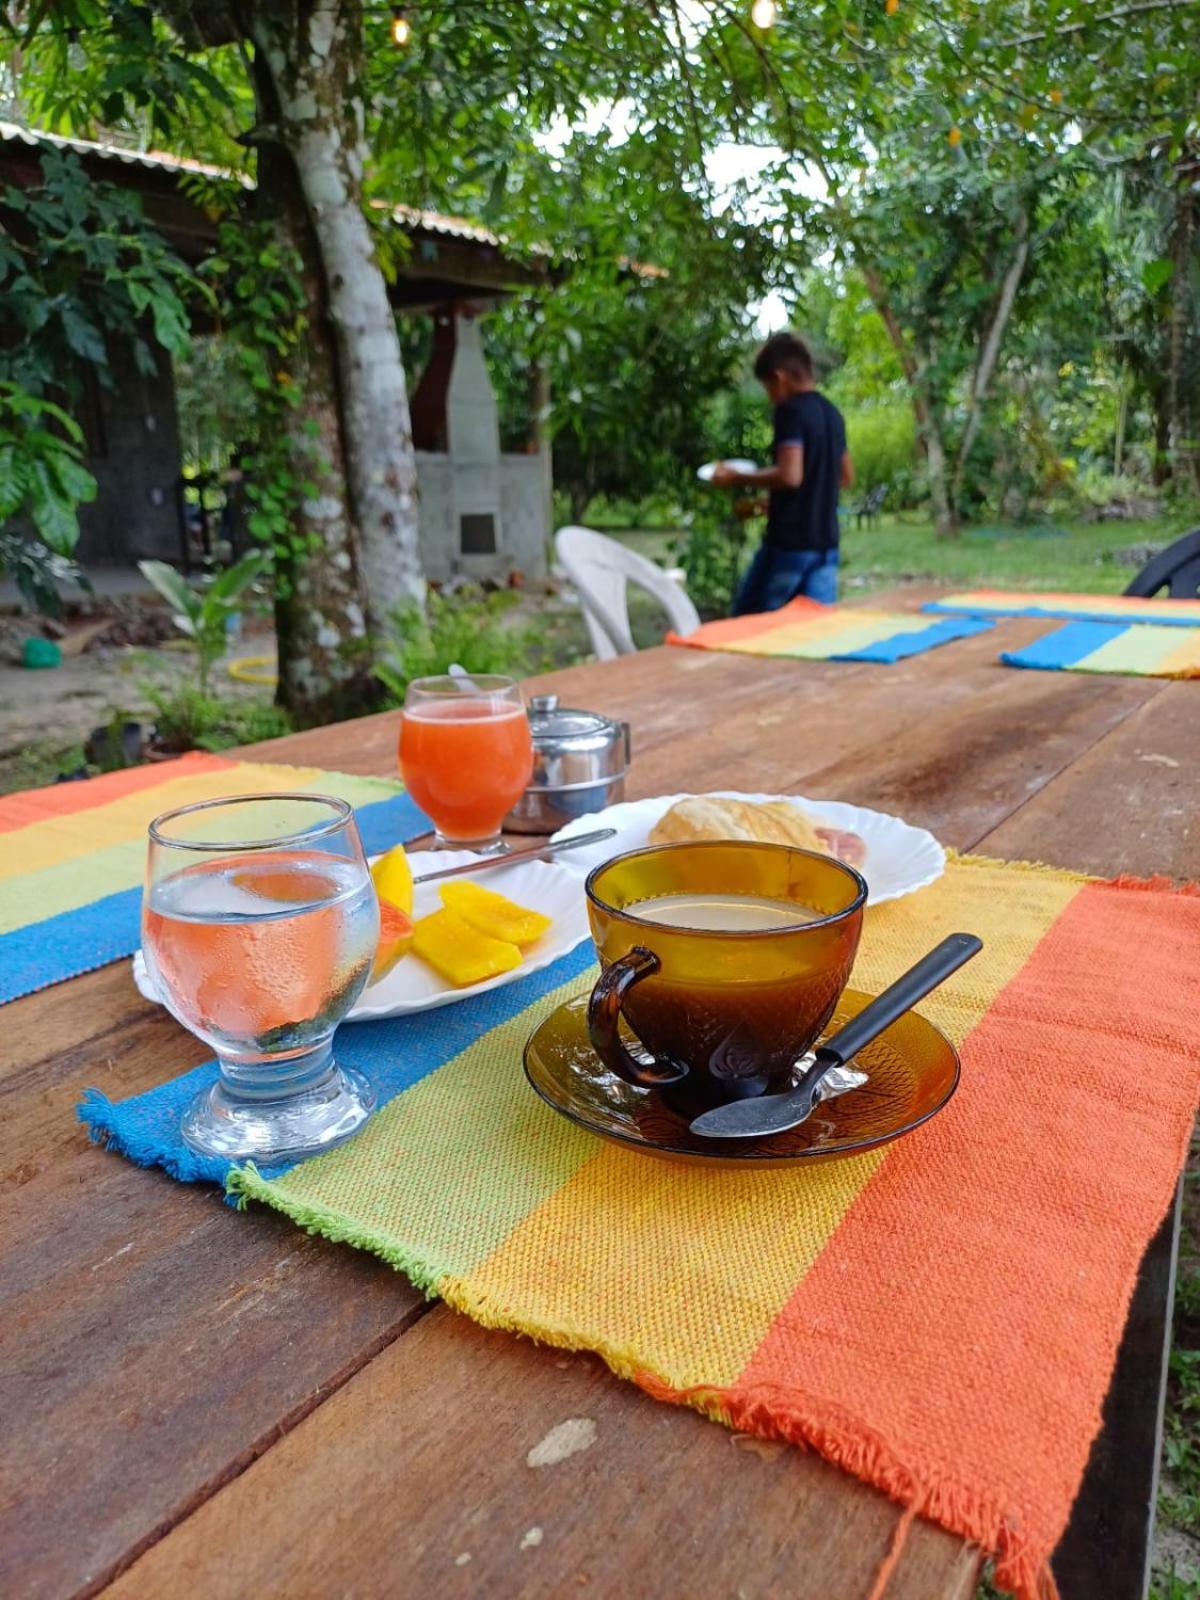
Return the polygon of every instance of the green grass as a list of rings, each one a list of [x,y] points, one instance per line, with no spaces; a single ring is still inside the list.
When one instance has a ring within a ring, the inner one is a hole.
[[[843,589],[847,594],[887,587],[906,581],[941,584],[957,588],[982,586],[1030,590],[1051,588],[1098,593],[1120,593],[1144,562],[1146,549],[1163,547],[1189,526],[1187,516],[1134,522],[1066,523],[1052,527],[1021,528],[996,524],[966,529],[955,539],[938,539],[928,521],[885,517],[873,529],[849,527],[843,531]]]
[[[909,582],[962,588],[982,586],[1032,590],[1059,589],[1099,593],[1120,593],[1144,562],[1146,550],[1163,547],[1197,521],[1195,510],[1148,521],[1076,522],[1030,527],[993,523],[967,528],[955,539],[938,539],[931,522],[915,513],[884,517],[872,528],[842,527],[842,591],[848,598]],[[663,530],[629,530],[614,534],[622,543],[661,563],[669,564],[675,533]],[[753,524],[748,550],[754,549],[762,524]]]

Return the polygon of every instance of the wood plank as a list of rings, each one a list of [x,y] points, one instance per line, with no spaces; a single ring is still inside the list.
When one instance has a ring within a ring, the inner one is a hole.
[[[630,797],[688,789],[738,788],[794,791],[897,811],[958,847],[969,847],[1122,721],[1164,691],[1158,681],[1015,672],[998,664],[999,650],[1018,647],[1047,631],[1045,620],[1013,619],[988,632],[894,665],[769,660],[667,647],[529,680],[526,692],[557,692],[564,704],[579,704],[631,722],[634,754],[627,790]],[[398,712],[247,748],[257,759],[308,762],[357,771],[394,772]]]
[[[92,1147],[73,1112],[83,1088],[95,1084],[119,1099],[205,1058],[205,1048],[137,994],[124,962],[5,1006],[5,1052],[0,1074],[0,1189],[0,1416],[0,1592],[9,1597],[88,1594],[257,1455],[425,1309],[419,1293],[380,1263],[304,1235],[284,1220],[263,1215],[248,1226],[210,1186],[184,1186]]]
[[[861,743],[843,757],[804,776],[805,792],[815,797],[845,799],[899,814],[930,829],[946,844],[968,849],[1163,690],[1160,684],[1134,679],[1094,681],[1076,675],[1016,672],[999,666],[977,691],[932,705],[924,694],[928,680],[918,680],[915,703],[892,692],[871,724],[878,737]],[[1008,624],[996,632],[1016,632]]]
[[[1173,1303],[1181,1219],[1183,1182],[1148,1249],[1140,1271],[1104,1409],[1102,1430],[1094,1443],[1072,1516],[1052,1562],[1062,1600],[1090,1600],[1101,1591],[1112,1600],[1141,1600],[1149,1589]]]
[[[1038,794],[980,842],[981,851],[1002,857],[1032,859],[1107,875],[1124,871],[1147,876],[1162,873],[1182,879],[1200,876],[1200,843],[1194,800],[1200,777],[1200,684],[1171,683],[1063,773],[1048,792]],[[1118,1600],[1140,1600],[1145,1590],[1155,1510],[1161,1419],[1170,1337],[1170,1311],[1179,1223],[1178,1202],[1171,1209],[1144,1256],[1105,1405],[1102,1430],[1094,1444],[1075,1507],[1054,1563],[1064,1600],[1088,1600],[1099,1592]]]
[[[1025,857],[1111,876],[1122,872],[1145,876],[1162,874],[1182,879],[1200,879],[1200,821],[1195,798],[1200,789],[1200,683],[1170,682],[1103,740],[1072,765],[1050,791],[1033,797],[990,832],[980,846],[990,854],[1011,858]],[[1064,674],[1022,674],[1026,676],[1079,676]]]
[[[864,1600],[890,1543],[899,1513],[890,1501],[849,1481],[812,1455],[731,1434],[687,1410],[665,1407],[611,1376],[594,1358],[551,1351],[480,1328],[439,1307],[139,1561],[105,1593],[113,1600],[201,1591],[212,1600],[237,1600],[249,1593],[277,1596],[391,1593],[555,1597],[582,1592],[603,1596],[780,1596],[793,1600]],[[976,1561],[957,1538],[923,1527],[907,1543],[888,1597],[964,1600],[971,1594]],[[588,1424],[595,1441],[555,1464],[530,1468],[528,1452],[568,1419]]]

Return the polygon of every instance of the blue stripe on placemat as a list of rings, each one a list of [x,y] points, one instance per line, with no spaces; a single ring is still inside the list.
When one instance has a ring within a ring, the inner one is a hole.
[[[890,638],[855,650],[837,654],[831,659],[888,663],[913,656],[961,637],[967,637],[986,631],[995,625],[991,620],[964,616],[950,618],[916,629],[896,634]]]
[[[90,903],[0,936],[0,1005],[130,955],[140,946],[141,886],[118,891]],[[367,854],[380,853],[399,841],[429,828],[429,820],[410,797],[403,793],[356,808],[356,818]]]
[[[404,1017],[344,1024],[336,1035],[335,1054],[339,1061],[366,1074],[375,1086],[381,1106],[475,1043],[482,1035],[588,969],[596,961],[592,942],[586,938],[575,950],[539,972],[479,996]],[[87,1090],[77,1112],[93,1137],[143,1166],[159,1166],[183,1182],[206,1180],[224,1184],[231,1162],[196,1155],[185,1146],[178,1131],[181,1115],[193,1097],[217,1078],[216,1062],[209,1062],[140,1095],[114,1103],[96,1089]],[[273,1177],[288,1169],[262,1167],[263,1176]]]
[[[1200,627],[1200,617],[1183,617],[1162,613],[1151,600],[1144,611],[1128,611],[1116,616],[1110,611],[1087,611],[1085,596],[1080,596],[1082,604],[1068,608],[1042,605],[1017,606],[1001,608],[950,604],[939,601],[929,601],[920,608],[926,612],[996,618],[1062,619],[1069,621],[1095,622],[1121,627],[1137,622],[1176,627]],[[1165,610],[1170,601],[1158,602]]]
[[[1000,659],[1004,664],[1019,668],[1050,670],[1068,670],[1084,658],[1121,635],[1132,624],[1074,621],[1055,629],[1040,639],[1018,650],[1002,652]]]

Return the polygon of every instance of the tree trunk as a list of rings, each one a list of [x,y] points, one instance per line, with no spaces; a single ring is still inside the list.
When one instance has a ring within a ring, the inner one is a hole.
[[[968,393],[965,425],[956,459],[950,493],[950,503],[956,512],[961,508],[967,463],[982,421],[982,405],[987,395],[1020,283],[1023,276],[1030,248],[1028,215],[1023,209],[1019,215],[1016,228],[1016,245],[1001,283],[1000,291],[990,319],[987,323]]]
[[[1162,486],[1171,476],[1170,456],[1171,415],[1169,401],[1169,385],[1161,379],[1154,385],[1152,400],[1155,423],[1155,442],[1152,469],[1152,481],[1155,486]]]
[[[923,431],[935,528],[938,537],[955,538],[959,532],[955,503],[951,499],[948,484],[948,465],[940,428],[935,424],[931,414],[927,413]],[[913,400],[919,427],[921,427],[921,410]]]
[[[341,438],[371,624],[379,627],[396,605],[425,594],[418,546],[418,492],[405,378],[393,315],[363,207],[361,186],[365,152],[360,87],[363,44],[361,0],[253,0],[247,25],[258,59],[271,80],[278,117],[273,132],[292,158],[320,256],[330,322],[335,333]]]
[[[1115,426],[1113,469],[1114,476],[1120,476],[1123,468],[1125,441],[1130,393],[1130,378],[1122,367],[1118,373],[1118,399]]]
[[[955,537],[959,531],[950,494],[948,461],[939,417],[928,391],[927,377],[929,362],[913,349],[900,324],[882,278],[876,268],[860,262],[860,268],[873,303],[897,352],[908,384],[918,439],[925,454],[936,533],[942,537]]]
[[[336,358],[332,334],[321,312],[324,298],[322,274],[294,167],[286,152],[270,146],[260,153],[259,180],[253,203],[301,258],[310,320],[306,341],[297,352],[292,374],[302,399],[292,416],[288,445],[296,479],[315,482],[320,494],[300,504],[292,552],[276,552],[276,632],[279,667],[277,698],[301,725],[317,725],[363,713],[379,695],[371,676],[363,584],[357,559],[337,407]]]
[[[1200,178],[1200,161],[1186,160],[1179,162],[1172,233],[1171,315],[1169,345],[1169,432],[1172,478],[1190,494],[1200,494],[1200,418],[1197,414],[1196,391],[1200,384],[1200,343],[1196,333],[1197,311],[1192,302],[1192,281],[1196,202],[1193,184]]]

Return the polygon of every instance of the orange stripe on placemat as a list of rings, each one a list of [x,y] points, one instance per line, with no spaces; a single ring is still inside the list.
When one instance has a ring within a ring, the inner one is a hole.
[[[734,1426],[802,1441],[997,1557],[997,1583],[1026,1597],[1054,1593],[1048,1561],[1065,1526],[1094,1437],[1144,1246],[1164,1215],[1188,1148],[1200,1079],[1200,896],[1127,883],[1084,886],[964,1043],[962,1089],[945,1113],[889,1153],[740,1376],[719,1399]],[[1112,1117],[1079,1115],[1082,1088],[1092,1106],[1112,1106]],[[1159,914],[1168,896],[1173,910],[1169,929]]]
[[[669,632],[665,642],[702,649],[728,645],[774,631],[792,623],[811,620],[816,616],[831,614],[831,607],[804,597],[797,597],[779,610],[717,620],[703,625],[692,633],[685,636]]]
[[[28,826],[52,817],[69,815],[93,808],[177,778],[234,767],[237,763],[229,758],[205,752],[192,752],[168,761],[117,771],[79,782],[66,782],[37,789],[24,791],[0,798],[0,833]]]

